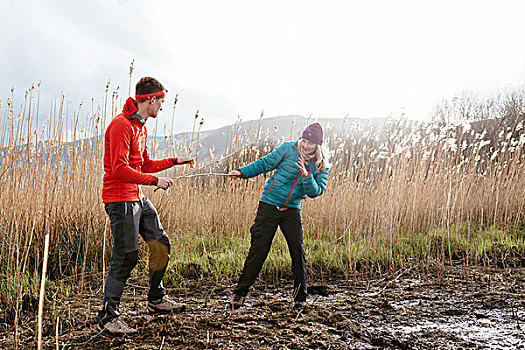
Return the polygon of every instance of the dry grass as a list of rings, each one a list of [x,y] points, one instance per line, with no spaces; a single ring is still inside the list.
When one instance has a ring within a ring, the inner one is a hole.
[[[525,184],[522,121],[500,134],[498,129],[471,131],[466,124],[440,126],[412,123],[402,120],[387,124],[381,134],[366,133],[357,140],[349,130],[360,125],[345,125],[343,130],[325,130],[327,135],[346,135],[328,138],[333,164],[326,193],[317,199],[304,201],[303,219],[310,269],[342,272],[348,279],[359,271],[397,268],[408,264],[443,265],[458,258],[465,263],[500,263],[513,256],[522,257],[525,246],[523,239]],[[100,197],[102,182],[102,134],[108,121],[120,107],[117,93],[109,95],[109,83],[102,106],[67,110],[63,97],[55,102],[50,118],[39,129],[39,86],[29,90],[21,106],[15,106],[11,96],[3,106],[3,116],[0,120],[0,143],[5,146],[0,167],[0,225],[3,235],[0,251],[0,307],[11,310],[13,316],[37,294],[38,274],[41,270],[44,236],[50,234],[48,280],[83,284],[86,278],[107,271],[111,252],[110,235]],[[249,242],[249,231],[264,182],[263,176],[247,181],[232,181],[222,176],[179,178],[168,193],[147,188],[145,192],[156,205],[173,247],[172,262],[168,277],[173,284],[189,276],[210,275],[218,279],[231,277],[239,273]],[[276,145],[248,146],[233,129],[230,150],[243,149],[238,154],[218,164],[219,171],[226,171],[257,158],[259,150],[269,150]],[[279,237],[263,274],[274,278],[287,271],[289,262],[283,238]],[[184,144],[177,144],[166,138],[167,156],[187,153],[199,138],[198,133]],[[188,169],[180,168],[166,172],[169,176],[176,177]]]

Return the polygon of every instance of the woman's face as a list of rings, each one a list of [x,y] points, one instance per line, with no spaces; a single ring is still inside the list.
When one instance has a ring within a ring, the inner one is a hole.
[[[302,139],[301,143],[301,147],[304,152],[305,153],[310,155],[315,153],[316,149],[316,144],[308,140],[304,139]]]

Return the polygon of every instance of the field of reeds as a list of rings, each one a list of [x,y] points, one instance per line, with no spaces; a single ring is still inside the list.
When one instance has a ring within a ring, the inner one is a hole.
[[[415,122],[400,118],[390,118],[380,130],[366,130],[362,123],[346,119],[341,130],[325,127],[332,165],[327,190],[322,197],[304,200],[302,213],[310,278],[338,277],[350,282],[367,275],[409,267],[438,270],[448,264],[511,266],[522,264],[525,251],[525,175],[523,146],[525,142],[524,119],[521,110],[510,118],[471,122]],[[40,111],[39,85],[26,92],[24,101],[14,101],[12,95],[1,103],[0,132],[1,157],[0,170],[0,228],[3,236],[0,245],[0,306],[4,321],[16,325],[21,312],[37,313],[44,268],[47,290],[44,300],[53,301],[53,293],[80,293],[89,281],[102,281],[111,261],[111,231],[101,200],[103,133],[111,118],[120,112],[122,99],[108,88],[101,104],[81,105],[72,110],[63,97],[55,100],[49,113]],[[184,285],[186,280],[232,280],[240,273],[249,244],[249,232],[265,180],[263,176],[249,180],[231,180],[224,176],[191,176],[208,172],[223,173],[261,157],[278,145],[260,135],[258,143],[243,144],[234,124],[228,137],[230,145],[224,157],[195,173],[190,168],[178,167],[164,173],[176,180],[174,186],[167,192],[144,187],[144,191],[158,209],[164,227],[172,241],[172,256],[166,280],[168,286]],[[283,236],[278,234],[261,278],[271,280],[290,274],[290,262]],[[164,154],[155,154],[156,158],[198,154],[198,129],[191,136],[183,142],[174,142],[171,135],[165,135]],[[146,260],[142,259],[134,274],[144,274]],[[150,121],[148,127],[153,136],[154,123]],[[146,246],[141,246],[141,256],[146,254]],[[175,102],[172,118],[184,118],[175,114]],[[62,313],[56,305],[52,312]]]

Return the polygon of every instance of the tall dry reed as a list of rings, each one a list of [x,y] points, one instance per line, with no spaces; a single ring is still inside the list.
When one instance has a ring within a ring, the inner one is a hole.
[[[380,130],[358,130],[364,126],[346,118],[341,131],[328,127],[325,132],[333,163],[325,195],[304,201],[302,212],[306,242],[313,268],[338,268],[349,276],[355,276],[357,270],[393,269],[413,263],[421,265],[444,264],[461,258],[466,263],[476,263],[481,256],[490,263],[490,252],[522,254],[525,245],[517,232],[523,232],[525,192],[523,121],[503,130],[491,125],[479,124],[438,125],[390,119]],[[100,196],[102,183],[103,133],[111,118],[119,112],[122,103],[117,90],[111,93],[109,81],[102,102],[98,107],[92,99],[88,112],[83,104],[71,110],[64,95],[54,101],[47,120],[41,116],[39,86],[28,89],[22,102],[14,102],[12,93],[4,104],[0,126],[0,143],[3,147],[0,168],[0,226],[4,234],[0,247],[0,305],[13,311],[14,318],[22,303],[35,307],[38,273],[42,268],[43,237],[50,235],[48,279],[55,282],[65,278],[81,285],[91,276],[101,277],[110,260],[110,236]],[[234,181],[222,176],[180,177],[168,192],[143,189],[156,205],[165,228],[171,237],[175,263],[191,262],[204,254],[208,264],[214,264],[217,274],[238,270],[249,242],[249,231],[265,179],[263,175],[247,181]],[[227,154],[236,154],[214,165],[213,172],[226,172],[269,153],[276,146],[261,129],[251,131],[259,143],[251,144],[239,121],[229,130]],[[181,143],[170,133],[164,137],[164,154],[155,154],[158,158],[199,153],[199,128],[194,130],[199,116],[196,112],[193,132]],[[178,167],[163,173],[175,178],[190,170]]]

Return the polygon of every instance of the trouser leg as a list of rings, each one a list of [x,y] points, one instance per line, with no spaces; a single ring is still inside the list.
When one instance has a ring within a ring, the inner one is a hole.
[[[103,301],[103,309],[99,311],[99,323],[104,324],[110,320],[119,316],[120,316],[119,307],[122,294],[126,285],[126,282],[137,262],[138,258],[138,251],[127,253],[123,256],[117,259],[113,259],[111,267],[106,280]]]
[[[280,223],[280,227],[286,240],[289,250],[292,262],[292,266],[294,282],[294,290],[295,300],[301,301],[305,301],[307,296],[306,278],[307,272],[306,261],[306,257],[303,240],[303,234],[300,210],[296,209],[287,209]]]
[[[255,221],[250,230],[251,234],[251,244],[244,266],[234,293],[241,296],[246,296],[250,288],[256,280],[267,257],[279,222],[279,213],[276,208],[261,202],[259,205]]]
[[[112,263],[105,284],[103,302],[103,308],[99,312],[98,319],[99,323],[103,324],[120,315],[119,310],[119,306],[122,294],[127,280],[130,276],[133,269],[136,265],[138,258],[138,224],[140,216],[140,208],[137,202],[119,202],[106,204],[106,211],[110,217],[111,227],[113,238]]]
[[[163,229],[156,209],[147,198],[143,198],[142,202],[143,210],[140,225],[140,233],[148,245],[149,249],[149,281],[150,287],[148,295],[148,301],[154,301],[161,299],[166,293],[162,281],[165,274],[170,257],[170,242],[167,234]]]

